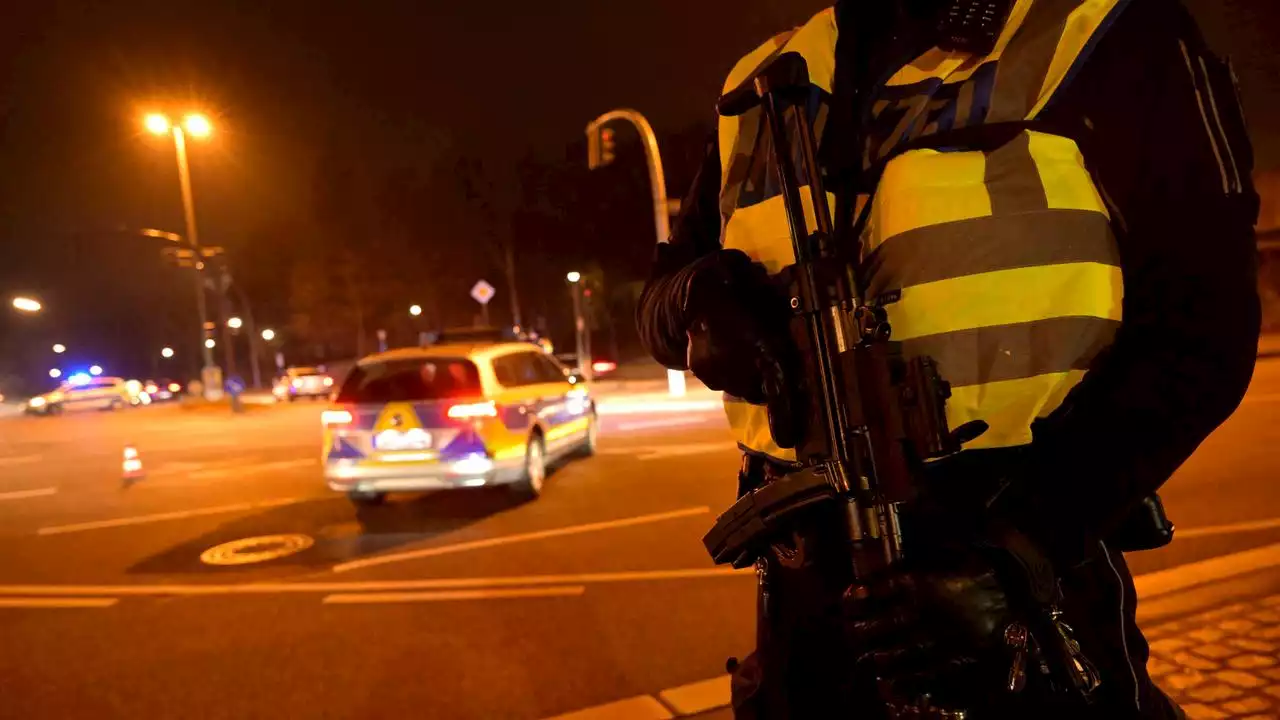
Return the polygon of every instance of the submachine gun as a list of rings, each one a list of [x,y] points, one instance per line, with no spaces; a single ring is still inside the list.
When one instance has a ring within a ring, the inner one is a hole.
[[[931,357],[905,357],[890,339],[891,329],[883,308],[868,304],[859,276],[860,252],[858,240],[837,242],[817,155],[816,140],[806,110],[812,88],[804,59],[795,52],[782,53],[748,82],[720,99],[719,114],[734,117],[759,106],[770,139],[778,183],[789,224],[795,264],[782,272],[788,283],[791,337],[803,351],[799,422],[788,422],[770,412],[770,428],[779,446],[796,448],[795,468],[743,496],[720,516],[703,541],[716,563],[748,568],[813,506],[832,502],[840,506],[855,585],[890,568],[905,559],[900,511],[912,498],[924,461],[960,451],[960,443],[986,429],[963,427],[953,433],[948,426],[944,405],[951,392]],[[1041,660],[1070,684],[1086,690],[1096,682],[1087,664],[1074,661],[1078,650],[1053,615],[1045,624],[1029,623],[1031,640],[1039,644]],[[902,703],[884,698],[891,716],[964,717],[956,714],[919,712],[921,705],[913,701],[904,715]],[[815,227],[807,227],[800,177],[805,178]],[[799,158],[802,173],[798,175],[793,158]],[[1010,691],[1017,680],[1011,670]]]

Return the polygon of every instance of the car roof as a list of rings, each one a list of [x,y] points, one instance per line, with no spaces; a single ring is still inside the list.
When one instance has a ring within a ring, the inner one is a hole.
[[[464,357],[473,361],[484,361],[513,353],[534,351],[543,352],[542,348],[532,343],[520,341],[500,342],[502,343],[482,342],[474,343],[468,342],[444,343],[423,347],[410,347],[393,349],[364,357],[356,364],[363,366],[399,360],[426,359],[444,357]]]

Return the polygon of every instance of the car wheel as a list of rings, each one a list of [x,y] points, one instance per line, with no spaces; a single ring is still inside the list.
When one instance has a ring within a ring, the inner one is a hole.
[[[111,412],[115,412],[120,410],[124,407],[124,403],[122,399],[118,398],[113,398],[106,409]]]
[[[64,410],[62,404],[56,404],[54,405],[50,405],[44,414],[49,415],[61,415]]]
[[[594,455],[596,451],[598,442],[599,428],[598,419],[593,412],[588,418],[588,424],[585,437],[578,450],[579,457],[590,457]]]
[[[352,491],[348,492],[349,501],[358,506],[373,506],[380,505],[386,500],[386,493],[373,491]]]
[[[541,434],[532,434],[529,439],[526,449],[524,467],[520,479],[515,485],[515,490],[520,494],[531,499],[539,497],[542,493],[547,473],[547,467],[545,447]]]

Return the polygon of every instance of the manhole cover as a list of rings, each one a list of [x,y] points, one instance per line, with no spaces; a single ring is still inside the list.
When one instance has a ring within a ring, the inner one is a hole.
[[[245,538],[221,544],[208,549],[201,554],[200,558],[205,564],[216,565],[240,565],[264,562],[294,554],[311,547],[314,541],[310,536],[301,534],[283,534]]]

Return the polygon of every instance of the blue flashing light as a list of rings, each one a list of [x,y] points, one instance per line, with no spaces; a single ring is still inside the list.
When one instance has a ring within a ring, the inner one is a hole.
[[[78,386],[87,384],[91,379],[90,375],[82,372],[78,372],[70,376],[67,381],[72,385]]]

